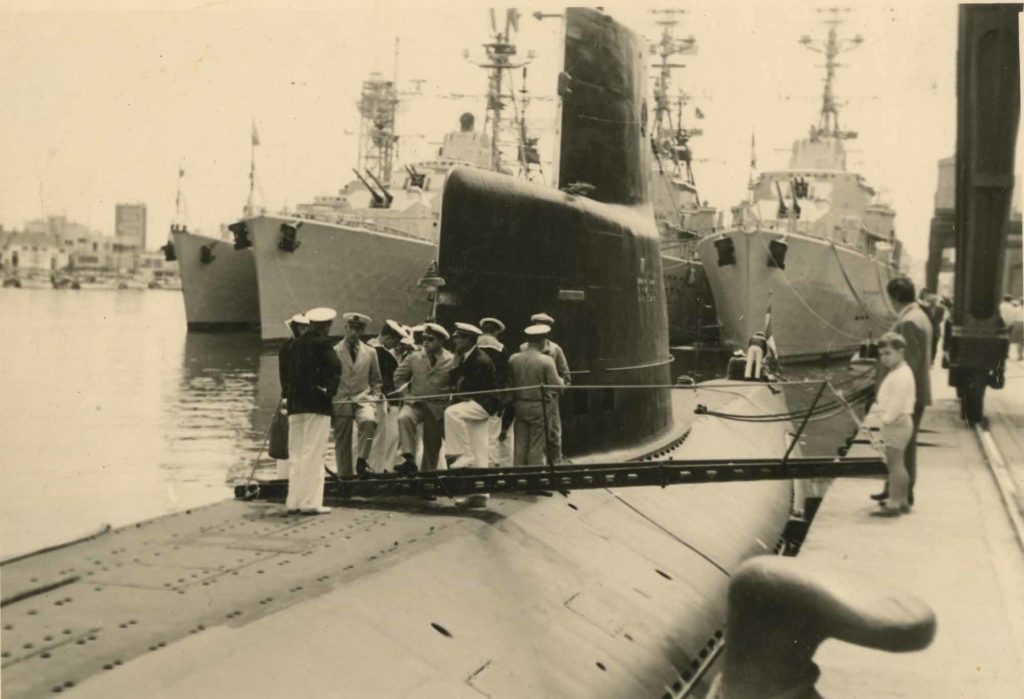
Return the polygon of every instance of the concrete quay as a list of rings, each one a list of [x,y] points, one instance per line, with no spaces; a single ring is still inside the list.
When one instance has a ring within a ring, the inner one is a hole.
[[[837,479],[828,491],[799,556],[865,574],[915,594],[934,609],[939,628],[931,647],[917,653],[887,654],[831,640],[822,645],[814,659],[823,673],[817,688],[826,697],[877,699],[892,697],[1013,698],[1024,696],[1024,547],[1015,526],[1013,506],[1021,503],[1012,481],[1021,482],[1024,459],[1024,363],[1009,362],[1006,388],[988,392],[986,403],[990,439],[1004,465],[988,463],[994,453],[983,432],[961,421],[954,389],[946,385],[946,372],[936,368],[932,373],[933,406],[926,412],[919,441],[916,504],[911,514],[892,519],[870,516],[878,507],[868,496],[881,488],[875,479]]]

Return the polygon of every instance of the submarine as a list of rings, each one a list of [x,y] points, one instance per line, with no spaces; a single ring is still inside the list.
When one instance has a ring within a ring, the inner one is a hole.
[[[443,498],[434,504],[403,497],[350,499],[322,517],[285,515],[280,504],[242,497],[128,526],[1,564],[3,696],[148,697],[668,697],[701,696],[709,690],[725,642],[728,581],[746,558],[779,550],[794,495],[790,480],[496,494],[486,510],[470,510]],[[441,323],[497,315],[511,328],[524,326],[532,312],[545,311],[557,318],[557,337],[570,359],[575,387],[560,396],[566,454],[577,464],[668,458],[686,460],[781,456],[791,448],[788,422],[730,421],[716,415],[752,416],[786,413],[784,396],[768,384],[715,381],[688,388],[670,385],[667,319],[659,242],[649,191],[650,128],[645,76],[646,47],[637,35],[600,10],[566,10],[557,191],[493,173],[456,169],[445,184],[440,217],[439,269],[446,282],[435,298]]]

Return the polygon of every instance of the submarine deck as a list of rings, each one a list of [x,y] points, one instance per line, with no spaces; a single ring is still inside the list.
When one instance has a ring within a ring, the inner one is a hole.
[[[405,498],[351,501],[322,518],[283,515],[281,505],[230,500],[111,531],[96,538],[3,565],[3,691],[5,696],[52,696],[56,694],[149,695],[161,688],[169,691],[181,677],[167,677],[186,639],[210,652],[203,651],[222,672],[225,688],[235,686],[241,672],[252,686],[273,686],[275,670],[219,663],[218,658],[235,646],[224,641],[233,629],[271,620],[296,626],[282,641],[282,658],[300,654],[308,664],[328,668],[343,649],[320,647],[315,641],[296,644],[294,638],[313,639],[321,629],[300,614],[278,614],[338,598],[338,589],[381,585],[371,573],[431,560],[431,552],[464,539],[467,527],[486,538],[489,525],[508,521],[544,495],[494,497],[487,511],[464,510],[443,501],[430,504]],[[374,608],[334,610],[371,645],[388,647],[373,622],[374,614],[420,616],[428,611],[406,609],[416,596],[400,589],[380,589],[375,594],[387,603]],[[613,457],[627,459],[655,455],[671,456],[692,422],[696,400],[692,391],[673,391],[676,423],[671,433],[652,443]],[[397,676],[392,657],[379,657],[361,678],[349,677],[349,696],[372,696],[374,679],[391,675],[396,683],[422,684],[427,671],[411,661]],[[420,637],[406,639],[411,644],[433,644],[462,629],[456,619],[427,617]],[[661,584],[684,575],[661,560],[650,558],[650,570],[632,560],[623,569],[642,571]],[[653,523],[649,529],[670,549],[645,551],[643,560],[677,550],[679,544]],[[569,508],[558,508],[560,518],[585,515],[585,503],[567,499]],[[438,577],[438,569],[417,569],[425,587]],[[448,589],[436,593],[457,598],[472,591]],[[465,612],[481,613],[472,600],[462,597]],[[463,577],[470,583],[485,572],[467,569]],[[567,525],[554,515],[544,525],[558,529]],[[506,669],[498,668],[476,683],[486,684]],[[592,617],[594,600],[578,601]],[[296,693],[322,694],[327,687],[321,686]],[[668,604],[649,591],[653,603]],[[705,576],[722,575],[709,566]],[[621,622],[601,618],[601,625]],[[740,512],[749,510],[737,500]]]
[[[935,368],[932,375],[933,405],[926,411],[919,440],[917,502],[911,515],[893,520],[869,516],[877,507],[867,496],[879,490],[879,481],[872,479],[838,479],[830,486],[799,556],[853,569],[915,594],[934,609],[939,623],[936,637],[929,649],[913,654],[889,654],[831,640],[822,645],[815,659],[822,673],[817,690],[829,697],[1019,697],[1024,686],[1024,543],[1018,537],[1008,504],[1013,503],[1013,493],[1003,493],[1007,478],[998,478],[980,439],[960,417],[954,389],[947,386],[945,372]],[[1021,436],[1011,427],[1024,425],[1024,377],[1009,378],[1003,391],[989,391],[987,404],[993,437],[1011,471],[1024,465]],[[1021,373],[1020,365],[1010,365],[1008,374]]]

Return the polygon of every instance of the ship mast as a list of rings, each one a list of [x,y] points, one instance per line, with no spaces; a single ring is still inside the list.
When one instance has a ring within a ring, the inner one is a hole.
[[[829,28],[825,43],[816,43],[806,34],[798,41],[807,49],[825,56],[826,79],[823,90],[821,111],[818,124],[811,129],[811,140],[818,140],[823,138],[842,139],[856,139],[856,132],[844,131],[840,128],[838,110],[834,87],[836,76],[836,70],[840,65],[837,61],[838,56],[857,47],[864,41],[860,34],[849,38],[839,39],[836,28],[842,23],[841,13],[850,12],[847,8],[831,7],[817,12],[828,14],[824,22]]]
[[[678,55],[691,55],[696,53],[696,39],[691,36],[684,39],[674,38],[674,28],[679,22],[677,16],[686,13],[682,9],[650,10],[658,18],[654,23],[662,28],[660,39],[650,47],[650,52],[659,57],[659,62],[651,66],[659,70],[655,79],[655,116],[652,144],[657,160],[670,159],[674,166],[674,175],[683,176],[687,183],[695,185],[687,143],[691,137],[702,134],[700,129],[685,129],[682,124],[682,108],[687,104],[689,96],[681,90],[674,101],[670,96],[672,69],[684,68],[685,64],[669,62],[672,57]],[[678,111],[673,125],[673,103]]]
[[[517,49],[512,39],[513,32],[518,31],[519,12],[513,7],[506,11],[504,30],[499,32],[496,12],[491,8],[490,15],[492,38],[488,43],[483,44],[486,56],[480,60],[471,60],[468,50],[464,52],[464,57],[488,72],[488,85],[486,115],[484,131],[490,132],[491,146],[491,168],[496,171],[505,171],[502,149],[502,131],[505,127],[503,114],[509,102],[515,103],[510,72],[530,64],[531,55],[526,61],[515,62]],[[518,128],[515,137],[517,144],[525,135],[522,128]],[[517,127],[515,118],[510,126]],[[522,156],[517,156],[517,160],[522,161]],[[519,143],[521,153],[523,144]]]
[[[395,130],[398,95],[395,81],[385,79],[380,73],[374,72],[362,84],[361,94],[357,104],[361,119],[360,126],[358,161],[358,169],[364,172],[369,171],[382,183],[390,185],[398,138]],[[397,49],[398,43],[396,38],[396,75],[397,73]]]

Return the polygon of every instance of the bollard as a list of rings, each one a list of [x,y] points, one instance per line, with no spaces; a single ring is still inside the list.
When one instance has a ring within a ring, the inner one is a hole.
[[[821,698],[814,688],[820,672],[812,659],[819,645],[830,638],[888,652],[905,652],[925,649],[935,636],[936,620],[933,611],[914,595],[888,586],[877,580],[854,572],[818,565],[803,559],[771,556],[760,556],[747,561],[732,578],[729,590],[728,631],[723,672],[722,697],[726,699],[804,699]]]

